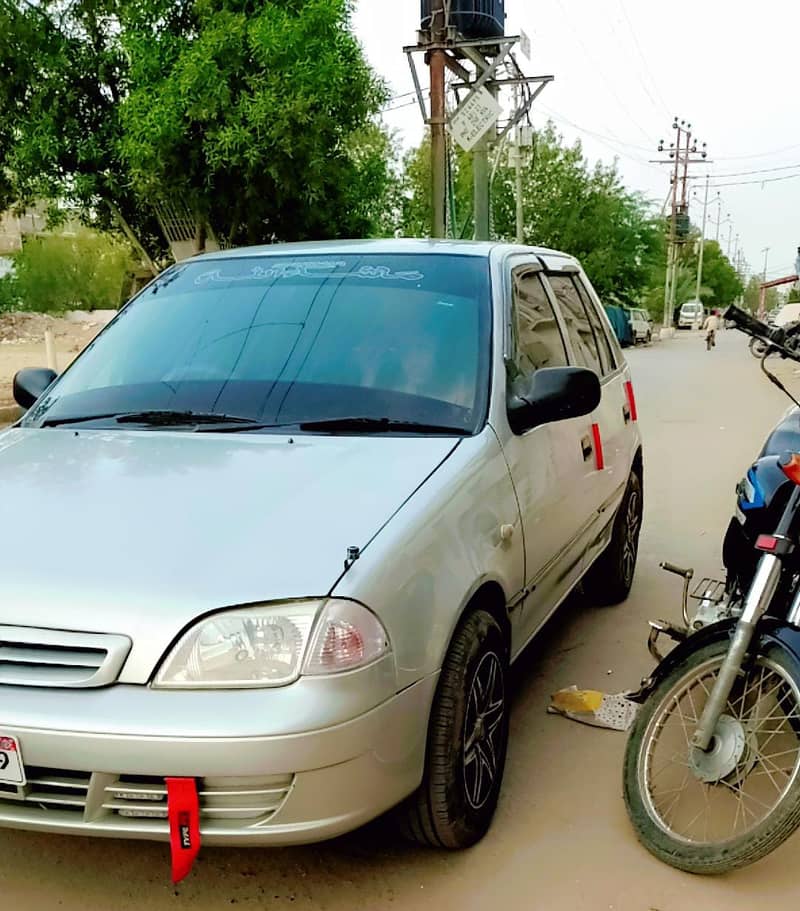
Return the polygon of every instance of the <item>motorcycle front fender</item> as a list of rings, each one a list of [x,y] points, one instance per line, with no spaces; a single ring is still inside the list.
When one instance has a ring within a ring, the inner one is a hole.
[[[689,655],[710,644],[720,641],[730,640],[736,627],[736,618],[730,618],[707,626],[694,633],[670,651],[643,682],[639,690],[627,697],[636,702],[644,702],[658,685]],[[800,671],[800,630],[779,619],[765,616],[759,623],[757,653],[764,654],[771,649],[778,648],[787,654]],[[754,653],[751,646],[750,654]]]

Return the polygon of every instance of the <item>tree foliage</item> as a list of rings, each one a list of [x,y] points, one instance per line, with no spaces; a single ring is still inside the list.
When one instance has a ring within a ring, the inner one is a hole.
[[[152,203],[164,201],[185,205],[227,242],[250,242],[367,234],[382,227],[383,205],[393,188],[390,140],[372,124],[385,95],[350,28],[350,0],[0,0],[0,206],[46,198],[76,206],[87,223],[109,227],[118,212],[151,249],[158,232]]]
[[[761,279],[757,276],[751,276],[743,292],[743,301],[745,308],[756,314],[759,308]],[[780,301],[779,293],[777,288],[767,288],[765,295],[765,309],[768,311],[773,309],[779,305]]]
[[[536,138],[535,153],[525,167],[523,207],[526,243],[561,249],[579,258],[601,296],[631,303],[637,302],[663,245],[660,229],[650,216],[644,198],[624,188],[615,167],[588,166],[579,143],[567,147],[550,123]],[[427,141],[405,157],[403,231],[409,235],[424,235],[430,232],[430,147]],[[494,237],[511,240],[516,236],[515,175],[513,168],[501,161],[497,166],[492,185],[492,216]],[[472,173],[469,155],[459,152],[454,155],[451,170],[454,203],[451,218],[456,236],[471,233]]]
[[[702,270],[702,284],[700,296],[705,306],[720,307],[732,304],[743,292],[744,288],[734,268],[722,251],[718,242],[706,240],[704,244],[704,252]],[[679,264],[696,275],[699,255],[699,236],[694,242],[683,245]],[[677,303],[683,303],[676,295]],[[690,297],[695,296],[694,288]]]

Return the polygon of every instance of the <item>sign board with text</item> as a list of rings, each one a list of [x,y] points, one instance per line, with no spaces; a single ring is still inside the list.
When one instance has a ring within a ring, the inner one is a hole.
[[[502,109],[498,102],[486,88],[481,87],[458,107],[450,120],[450,130],[453,137],[464,150],[470,151],[475,145],[497,121]]]

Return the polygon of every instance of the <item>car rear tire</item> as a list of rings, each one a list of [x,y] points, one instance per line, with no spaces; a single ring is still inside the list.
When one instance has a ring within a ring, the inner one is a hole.
[[[488,612],[478,609],[467,614],[456,631],[445,658],[430,717],[423,781],[418,790],[398,809],[399,825],[404,836],[424,846],[448,849],[463,849],[475,844],[487,832],[495,812],[503,775],[508,737],[508,714],[507,691],[508,652],[506,640],[498,623]]]
[[[638,553],[638,545],[643,513],[642,481],[636,471],[632,471],[621,503],[614,520],[612,536],[608,546],[586,574],[584,581],[584,590],[598,604],[610,606],[626,600],[632,585]]]

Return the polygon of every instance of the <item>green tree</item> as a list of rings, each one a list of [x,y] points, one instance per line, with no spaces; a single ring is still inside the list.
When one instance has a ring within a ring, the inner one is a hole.
[[[0,0],[0,211],[11,201],[20,206],[40,199],[55,201],[53,216],[75,207],[87,224],[106,228],[115,224],[129,228],[150,251],[164,247],[152,203],[157,200],[184,203],[229,243],[335,236],[386,230],[382,220],[393,186],[390,140],[372,124],[381,105],[386,91],[369,68],[350,27],[350,0],[73,0]]]
[[[606,298],[636,304],[651,275],[653,262],[658,260],[663,244],[660,228],[651,218],[644,199],[623,186],[615,167],[588,166],[579,143],[569,148],[550,124],[537,136],[535,154],[524,170],[525,242],[565,250],[579,258],[599,293]],[[425,235],[430,230],[430,152],[428,140],[405,157],[405,200],[403,230],[410,235]],[[492,191],[493,234],[500,239],[512,239],[516,235],[515,173],[502,159],[495,169]],[[451,156],[451,181],[453,201],[451,211],[452,233],[460,237],[471,230],[472,174],[470,156],[458,151]]]
[[[50,216],[56,222],[65,215],[65,203],[88,223],[100,227],[127,225],[153,250],[163,243],[152,209],[135,193],[120,153],[121,130],[118,106],[127,89],[127,61],[119,41],[120,26],[117,12],[123,0],[77,0],[68,4],[60,0],[0,0],[0,173],[5,177],[5,187],[0,181],[0,211],[12,202],[20,208],[40,200],[52,201]]]
[[[721,307],[731,304],[743,293],[744,288],[735,270],[728,259],[722,252],[720,245],[715,241],[705,241],[702,274],[703,287],[700,296],[705,305]],[[688,243],[684,245],[681,264],[696,274],[699,252],[699,237],[694,243]]]
[[[45,235],[28,239],[14,260],[13,295],[20,300],[21,309],[55,313],[77,308],[89,310],[115,308],[122,303],[129,287],[132,268],[131,250],[111,236],[83,228],[72,234]]]
[[[743,291],[743,299],[744,307],[749,310],[755,315],[758,311],[759,307],[760,291],[760,278],[752,275]],[[773,309],[779,305],[779,296],[777,288],[770,288],[766,290],[765,301],[765,309],[768,311]]]
[[[229,243],[287,240],[368,234],[377,228],[376,200],[382,200],[390,184],[387,148],[381,150],[368,126],[386,97],[385,89],[372,72],[350,28],[350,0],[197,0],[185,3],[176,21],[173,16],[174,0],[142,0],[126,3],[121,40],[130,64],[130,89],[121,106],[123,159],[140,195],[184,201],[199,221],[205,220]]]

